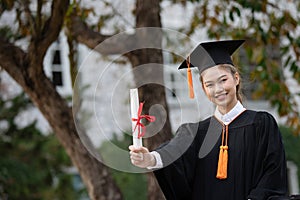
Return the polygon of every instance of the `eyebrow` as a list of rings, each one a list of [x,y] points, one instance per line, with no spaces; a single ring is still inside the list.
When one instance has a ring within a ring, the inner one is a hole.
[[[227,75],[225,74],[223,75],[221,75],[217,80],[217,81],[225,77],[227,77]],[[209,83],[213,83],[215,81],[208,81],[204,82],[205,84]]]

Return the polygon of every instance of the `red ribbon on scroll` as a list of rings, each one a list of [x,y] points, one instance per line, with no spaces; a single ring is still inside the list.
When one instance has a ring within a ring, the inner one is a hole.
[[[138,118],[132,118],[132,121],[136,121],[136,123],[133,133],[138,127],[138,139],[144,136],[146,132],[146,128],[145,125],[140,122],[142,120],[140,119],[145,119],[149,121],[150,122],[154,122],[155,120],[155,116],[145,115],[141,115],[144,103],[140,103],[138,110]],[[141,130],[142,128],[142,132]]]

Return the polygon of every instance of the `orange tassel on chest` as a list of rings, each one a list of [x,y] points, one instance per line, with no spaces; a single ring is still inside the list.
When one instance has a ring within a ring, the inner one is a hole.
[[[227,174],[228,158],[228,143],[227,145],[228,137],[228,125],[224,125],[226,126],[223,126],[222,137],[222,143],[220,147],[219,157],[218,164],[217,175],[215,176],[219,179],[225,179],[227,178]]]

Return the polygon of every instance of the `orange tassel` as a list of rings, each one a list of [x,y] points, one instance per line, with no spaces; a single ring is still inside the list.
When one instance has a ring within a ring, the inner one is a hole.
[[[189,92],[189,96],[192,100],[194,98],[194,94],[193,83],[191,70],[192,69],[188,68],[187,75],[188,82]]]
[[[217,173],[216,177],[220,179],[223,179],[223,156],[224,158],[223,153],[223,146],[220,146],[220,150],[219,154],[218,165]]]
[[[223,161],[222,165],[223,163],[222,169],[223,167],[223,177],[221,178],[225,179],[227,178],[227,174],[228,158],[228,146],[223,146]]]
[[[219,157],[218,164],[217,175],[215,176],[219,179],[226,179],[227,177],[228,158],[228,148],[227,144],[228,136],[228,126],[227,126],[223,128],[222,135],[222,145],[220,147]],[[224,143],[224,133],[226,136],[225,141],[225,145],[223,145]],[[226,130],[223,129],[226,128]]]
[[[192,100],[194,97],[194,93],[193,84],[192,75],[190,67],[190,56],[188,56],[187,60],[186,60],[188,68],[187,71],[188,86],[189,90],[189,96]]]

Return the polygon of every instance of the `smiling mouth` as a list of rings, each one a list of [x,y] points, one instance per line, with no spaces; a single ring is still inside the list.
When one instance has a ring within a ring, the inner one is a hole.
[[[227,94],[228,93],[223,93],[225,94],[220,94],[215,96],[216,99],[223,98],[225,98]]]

